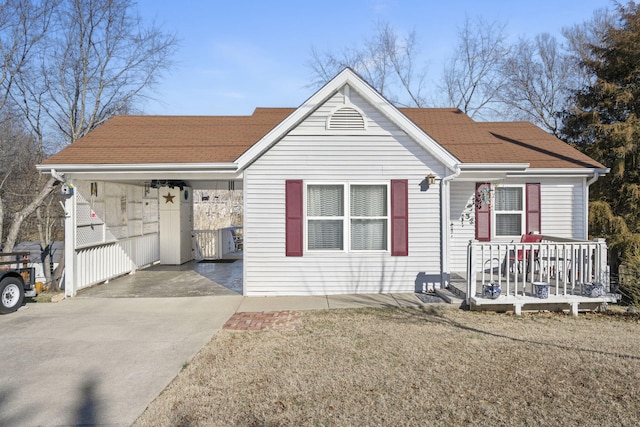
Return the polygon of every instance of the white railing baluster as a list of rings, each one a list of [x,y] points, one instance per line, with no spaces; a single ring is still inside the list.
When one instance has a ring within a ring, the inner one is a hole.
[[[513,243],[496,242],[492,243],[469,241],[467,253],[467,297],[476,296],[478,282],[483,285],[494,281],[502,288],[504,296],[526,296],[528,286],[533,290],[533,282],[546,282],[555,289],[554,295],[574,295],[580,290],[582,285],[593,281],[602,282],[608,291],[607,264],[607,248],[604,240],[582,241],[544,236],[540,243],[521,242]],[[498,263],[497,269],[493,269],[496,258]],[[481,269],[481,278],[477,277],[478,269]]]
[[[77,258],[76,289],[80,289],[109,280],[124,274],[132,272],[139,268],[159,260],[159,239],[157,234],[150,234],[84,248],[76,249]]]

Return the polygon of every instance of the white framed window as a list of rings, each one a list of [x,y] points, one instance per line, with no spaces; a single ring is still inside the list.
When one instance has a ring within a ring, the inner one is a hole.
[[[495,228],[494,229],[495,237],[518,237],[524,234],[526,217],[525,196],[525,186],[503,186],[502,185],[494,187],[494,207],[493,211]]]
[[[312,251],[387,251],[389,244],[389,193],[388,184],[375,184],[307,184],[306,189],[306,200],[307,250]]]

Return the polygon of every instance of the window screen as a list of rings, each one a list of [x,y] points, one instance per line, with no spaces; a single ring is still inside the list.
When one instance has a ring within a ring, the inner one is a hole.
[[[351,217],[351,248],[354,250],[387,250],[387,186],[383,185],[355,185],[351,187],[350,201],[351,203],[350,209]]]
[[[523,187],[499,187],[495,187],[495,230],[496,236],[516,236],[522,234],[523,220],[524,216]]]
[[[307,188],[307,215],[309,219],[308,224],[308,248],[311,250],[342,250],[344,247],[344,229],[342,216],[344,216],[344,186],[340,185],[309,185]]]

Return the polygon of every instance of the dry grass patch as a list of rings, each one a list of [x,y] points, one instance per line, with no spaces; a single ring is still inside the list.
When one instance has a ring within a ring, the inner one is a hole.
[[[302,313],[302,326],[295,330],[268,330],[255,332],[221,331],[210,342],[147,409],[136,422],[137,426],[177,425],[240,426],[488,425],[635,425],[640,417],[640,323],[638,317],[591,314],[576,318],[559,314],[537,314],[518,317],[427,306],[424,310],[408,309],[371,309],[315,311]]]

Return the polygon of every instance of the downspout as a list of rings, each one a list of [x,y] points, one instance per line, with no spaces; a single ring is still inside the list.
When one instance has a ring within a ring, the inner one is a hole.
[[[586,182],[585,187],[584,210],[585,214],[584,218],[585,230],[585,235],[582,237],[586,240],[588,240],[589,232],[588,234],[589,218],[589,187],[598,180],[601,174],[601,171],[597,169],[594,169],[594,176]]]
[[[441,263],[441,287],[446,287],[449,283],[450,279],[449,262],[449,256],[450,238],[448,230],[448,225],[450,214],[450,181],[460,176],[461,172],[460,164],[456,164],[454,167],[454,173],[441,179],[440,188],[441,224],[441,255],[440,259]]]
[[[592,184],[598,179],[600,175],[600,171],[598,170],[594,170],[594,175],[591,179],[586,182],[586,186],[588,187]]]

